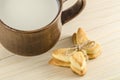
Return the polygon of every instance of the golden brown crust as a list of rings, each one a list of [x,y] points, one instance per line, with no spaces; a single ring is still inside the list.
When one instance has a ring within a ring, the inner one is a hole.
[[[62,48],[54,50],[52,54],[57,55],[63,55],[64,56],[66,51],[70,49],[68,48]]]
[[[89,40],[88,39],[88,38],[85,32],[82,28],[79,28],[77,32],[76,39],[78,45],[83,43]]]
[[[64,62],[69,62],[69,56],[66,55],[70,48],[60,48],[62,49],[57,49],[53,51],[52,56],[57,59]],[[69,53],[70,53],[70,52],[69,51]]]
[[[86,73],[86,60],[83,53],[80,51],[76,51],[78,52],[74,52],[74,53],[70,58],[71,65],[70,66],[72,70],[73,71],[78,74],[82,76],[83,75]]]
[[[89,59],[94,59],[98,57],[101,53],[101,51],[97,52],[99,53],[93,54],[87,54]]]
[[[87,70],[87,68],[85,66],[83,70],[79,70],[71,65],[70,68],[71,66],[72,71],[81,76],[84,76],[86,74]]]
[[[54,58],[53,58],[49,61],[49,65],[50,64],[57,66],[66,67],[70,67],[70,63],[68,62],[64,62]]]
[[[73,44],[75,45],[79,45],[87,41],[88,41],[88,37],[86,35],[85,31],[81,28],[79,28],[76,34],[75,32],[72,37]]]
[[[77,45],[76,36],[78,34],[74,33],[72,37],[73,44],[76,45]]]
[[[94,59],[98,57],[101,53],[102,52],[101,47],[98,43],[94,43],[96,44],[92,47],[86,49],[88,57],[90,58],[88,59]]]
[[[101,46],[97,43],[95,42],[92,44],[88,44],[87,46],[83,47],[88,53],[88,55],[90,51],[91,52],[95,53],[97,49],[98,50],[101,50]],[[92,40],[91,42],[93,42]]]
[[[72,57],[73,59],[74,57],[75,62],[79,63],[80,66],[82,66],[83,62],[83,60],[86,60],[82,52],[81,51],[78,51],[74,52],[74,53]]]

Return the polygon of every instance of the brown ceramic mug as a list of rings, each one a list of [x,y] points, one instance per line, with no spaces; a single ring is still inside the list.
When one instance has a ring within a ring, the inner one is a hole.
[[[59,38],[61,33],[61,28],[63,24],[64,24],[79,14],[83,9],[85,5],[85,0],[77,0],[77,2],[69,8],[67,10],[63,11],[62,10],[63,3],[67,0],[57,0],[59,4],[59,11],[57,15],[57,16],[51,23],[44,27],[36,30],[28,31],[23,31],[12,28],[8,25],[4,23],[5,22],[0,19],[0,41],[3,46],[10,51],[16,54],[24,56],[32,56],[41,54],[47,51],[53,47],[55,45]]]

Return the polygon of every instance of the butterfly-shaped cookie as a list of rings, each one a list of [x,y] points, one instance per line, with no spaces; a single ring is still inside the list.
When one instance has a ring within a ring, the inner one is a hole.
[[[86,65],[87,67],[87,60],[89,59],[93,59],[100,55],[101,53],[101,48],[99,44],[94,41],[89,40],[87,36],[86,35],[85,31],[83,29],[79,28],[76,34],[75,32],[72,37],[72,39],[74,47],[70,48],[65,48],[57,49],[53,51],[52,56],[53,58],[48,62],[51,64],[58,66],[66,67],[70,67],[72,70],[74,72],[81,76],[85,74],[87,70]]]

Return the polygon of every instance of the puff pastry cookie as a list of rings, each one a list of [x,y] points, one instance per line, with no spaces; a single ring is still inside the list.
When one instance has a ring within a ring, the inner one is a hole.
[[[81,76],[85,75],[87,71],[87,63],[88,59],[93,59],[97,57],[101,54],[101,46],[97,43],[94,41],[89,40],[84,30],[80,28],[79,28],[76,34],[75,32],[72,37],[72,39],[74,46],[73,48],[65,48],[57,49],[52,52],[52,58],[49,62],[49,64],[51,64],[57,66],[66,67],[71,68],[71,70]]]
[[[56,66],[69,67],[71,68],[73,72],[77,73],[78,75],[83,76],[86,72],[87,71],[86,64],[86,62],[87,64],[86,59],[82,51],[78,51],[73,49],[68,48],[64,48],[62,49],[58,49],[53,51],[52,56],[53,57],[49,62],[49,64],[56,65]]]

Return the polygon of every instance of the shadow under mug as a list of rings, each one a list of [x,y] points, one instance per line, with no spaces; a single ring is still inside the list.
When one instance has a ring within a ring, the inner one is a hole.
[[[55,45],[59,38],[61,33],[61,28],[63,24],[64,24],[78,15],[84,8],[86,3],[85,0],[77,0],[76,3],[66,10],[64,11],[62,11],[62,7],[64,2],[68,0],[58,0],[58,1],[60,5],[59,11],[56,17],[51,23],[44,27],[36,30],[28,31],[23,31],[14,29],[5,24],[4,21],[3,22],[0,18],[0,42],[5,48],[14,53],[19,55],[26,56],[33,56],[41,54],[47,51],[53,47]]]

